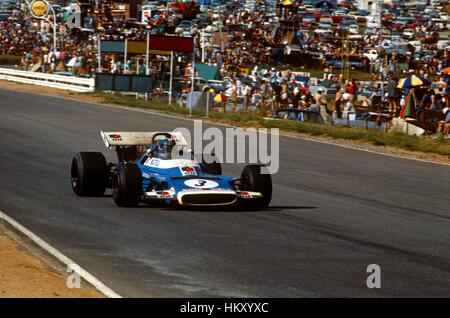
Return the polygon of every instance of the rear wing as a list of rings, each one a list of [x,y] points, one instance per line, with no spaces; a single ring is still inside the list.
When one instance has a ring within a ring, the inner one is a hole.
[[[105,132],[101,131],[100,133],[103,140],[107,148],[111,148],[115,146],[143,146],[150,147],[151,141],[153,135],[160,132]],[[181,133],[182,132],[166,132],[172,135],[173,140],[175,140],[177,145],[183,146],[187,146],[186,141]]]

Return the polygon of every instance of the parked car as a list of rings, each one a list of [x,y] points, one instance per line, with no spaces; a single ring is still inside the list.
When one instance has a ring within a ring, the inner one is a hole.
[[[404,38],[409,39],[407,40],[413,39],[415,35],[415,31],[411,29],[406,29],[403,33]]]
[[[360,33],[360,29],[358,25],[354,24],[353,24],[348,27],[349,31],[349,33],[354,34],[358,34]]]

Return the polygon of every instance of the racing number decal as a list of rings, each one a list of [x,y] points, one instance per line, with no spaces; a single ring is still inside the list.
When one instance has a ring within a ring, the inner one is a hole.
[[[211,188],[215,188],[219,186],[220,185],[216,182],[211,180],[197,179],[195,179],[185,180],[184,184],[192,188],[200,188],[204,189]]]
[[[204,180],[198,180],[198,184],[194,184],[194,186],[201,187],[203,187],[207,182]]]

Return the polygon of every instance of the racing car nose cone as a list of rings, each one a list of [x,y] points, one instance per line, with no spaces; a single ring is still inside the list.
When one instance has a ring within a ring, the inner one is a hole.
[[[178,193],[178,200],[180,205],[195,206],[224,206],[234,204],[237,200],[237,194],[233,191],[221,191],[208,190],[204,191],[183,191]]]

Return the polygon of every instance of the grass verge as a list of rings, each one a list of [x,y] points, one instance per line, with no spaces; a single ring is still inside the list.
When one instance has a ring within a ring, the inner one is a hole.
[[[288,120],[266,120],[252,113],[238,112],[226,112],[210,111],[208,121],[217,122],[239,126],[261,128],[278,128],[282,131],[289,132],[296,132],[308,134],[312,136],[325,136],[338,139],[366,142],[378,146],[387,146],[394,147],[411,151],[418,151],[426,153],[432,153],[446,156],[450,158],[450,142],[441,137],[434,139],[428,139],[420,137],[408,135],[403,133],[387,133],[374,130],[366,130],[350,128],[331,126],[313,123],[304,123]],[[106,103],[118,105],[148,109],[164,113],[185,116],[189,116],[189,110],[174,104],[170,105],[160,102],[147,101],[130,96],[100,92],[86,93],[87,94],[99,97]],[[205,119],[205,111],[193,109],[191,119]]]

